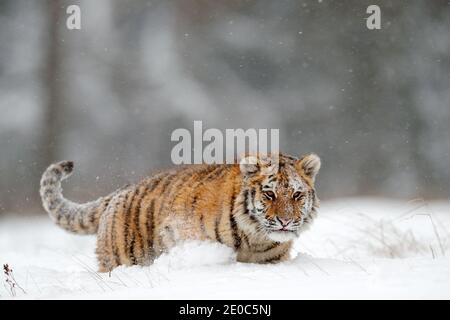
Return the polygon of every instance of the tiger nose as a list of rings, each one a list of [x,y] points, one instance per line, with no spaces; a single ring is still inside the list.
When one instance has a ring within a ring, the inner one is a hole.
[[[292,218],[283,218],[277,217],[277,219],[281,224],[284,227],[288,226],[292,221]]]

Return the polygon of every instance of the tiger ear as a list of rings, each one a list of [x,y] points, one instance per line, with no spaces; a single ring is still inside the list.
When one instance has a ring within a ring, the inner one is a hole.
[[[255,173],[260,170],[260,166],[257,157],[253,156],[245,156],[240,162],[240,170],[243,175],[249,175]]]
[[[321,161],[319,157],[315,154],[309,154],[304,156],[299,160],[298,160],[296,165],[297,169],[298,170],[303,171],[306,176],[310,177],[313,182],[315,181],[315,178],[320,169],[321,165]]]

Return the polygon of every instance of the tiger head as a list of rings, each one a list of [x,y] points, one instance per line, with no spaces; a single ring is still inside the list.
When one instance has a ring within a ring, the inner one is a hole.
[[[242,192],[245,211],[244,218],[254,222],[248,224],[254,233],[262,235],[273,241],[283,242],[295,239],[312,221],[316,214],[316,209],[319,203],[314,187],[315,178],[321,166],[320,158],[314,154],[307,155],[299,159],[286,155],[280,154],[276,156],[266,156],[248,157],[241,161],[240,169],[243,180]]]

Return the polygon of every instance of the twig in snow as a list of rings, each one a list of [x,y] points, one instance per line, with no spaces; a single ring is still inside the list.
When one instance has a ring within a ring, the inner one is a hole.
[[[307,271],[303,269],[300,265],[296,264],[296,267],[300,269],[305,275],[305,276],[310,277],[310,275],[306,272]]]
[[[16,288],[20,289],[24,294],[26,294],[25,290],[20,286],[14,277],[13,272],[13,271],[9,266],[8,264],[4,264],[3,266],[3,270],[5,278],[5,281],[9,288],[10,293],[13,297],[16,296]]]
[[[427,216],[430,220],[432,226],[433,232],[438,242],[441,252],[442,256],[445,256],[446,250],[445,246],[443,244],[439,233],[437,229],[436,225],[432,216],[432,214],[428,213],[425,213],[421,214],[416,214],[412,216],[412,217],[420,215]]]
[[[101,285],[103,284],[109,289],[112,291],[113,289],[99,276],[97,272],[94,271],[87,265],[82,261],[74,256],[72,256],[73,259],[87,271],[89,275],[93,278],[95,282],[103,291],[104,292],[106,292],[105,288]]]
[[[354,260],[352,258],[348,257],[347,259],[352,263],[358,267],[368,275],[370,275],[370,274],[362,265],[358,263]]]
[[[36,288],[38,289],[39,293],[43,294],[42,293],[42,291],[35,280],[32,274],[30,274],[30,278],[31,278]]]
[[[306,257],[305,258],[318,269],[325,274],[329,276],[331,275],[325,270],[321,267],[315,262],[313,260]]]
[[[432,255],[433,261],[435,258],[435,254],[432,246],[430,244],[430,248]]]

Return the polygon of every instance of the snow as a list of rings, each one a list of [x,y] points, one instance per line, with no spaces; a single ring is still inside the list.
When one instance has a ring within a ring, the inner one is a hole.
[[[292,260],[276,265],[262,265],[237,263],[232,249],[216,243],[188,242],[180,245],[158,259],[150,267],[118,267],[110,275],[96,273],[95,237],[72,235],[58,228],[45,216],[30,216],[10,215],[0,219],[0,263],[9,263],[16,280],[26,293],[17,290],[15,299],[199,299],[401,299],[413,299],[450,298],[450,201],[394,200],[371,198],[351,198],[323,202],[318,217],[310,229],[304,233],[296,243]],[[0,290],[0,300],[13,298],[2,276]]]

